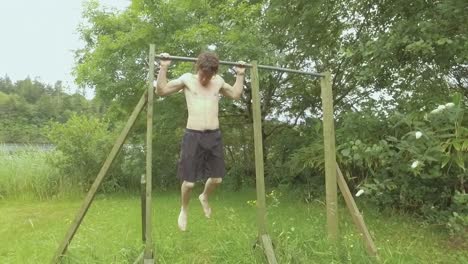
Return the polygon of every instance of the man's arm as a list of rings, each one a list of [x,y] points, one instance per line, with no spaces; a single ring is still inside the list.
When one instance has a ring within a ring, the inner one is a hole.
[[[225,82],[221,88],[220,93],[227,97],[235,100],[240,99],[241,94],[242,94],[244,83],[245,69],[242,65],[244,64],[244,62],[240,62],[240,66],[239,66],[235,68],[236,74],[236,81],[234,85],[232,86],[226,83]]]
[[[161,59],[160,66],[160,70],[157,77],[156,85],[155,89],[155,93],[160,96],[166,96],[175,93],[184,88],[185,85],[183,81],[183,78],[172,80],[168,82],[167,78],[167,74],[168,68],[171,62],[172,61],[168,60]],[[162,53],[161,56],[168,56],[170,55]]]

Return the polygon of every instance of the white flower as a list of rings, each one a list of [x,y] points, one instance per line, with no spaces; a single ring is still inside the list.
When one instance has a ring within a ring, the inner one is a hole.
[[[416,140],[417,139],[421,138],[422,134],[422,132],[418,131],[415,133]]]
[[[418,162],[417,160],[413,162],[411,166],[412,169],[415,169],[419,164],[419,160]]]
[[[213,44],[212,44],[208,46],[208,50],[214,51],[215,49],[216,51],[217,46]]]
[[[354,195],[357,197],[361,196],[364,192],[365,191],[361,189]]]
[[[455,106],[455,104],[453,103],[448,103],[444,106],[447,108],[451,108]]]
[[[438,113],[446,109],[446,106],[444,105],[439,105],[438,107],[430,112],[432,114]]]

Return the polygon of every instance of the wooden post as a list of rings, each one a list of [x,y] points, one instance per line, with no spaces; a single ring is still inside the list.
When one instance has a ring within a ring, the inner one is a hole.
[[[260,104],[259,81],[257,61],[253,61],[251,70],[252,86],[252,102],[253,120],[254,136],[255,156],[256,178],[257,202],[256,201],[257,211],[257,217],[258,233],[259,239],[263,246],[264,251],[270,264],[275,264],[277,263],[272,244],[267,232],[266,221],[266,201],[265,194],[264,171],[263,149],[262,134],[262,130],[261,109]]]
[[[142,242],[145,243],[146,239],[145,234],[146,236],[146,192],[145,194],[146,186],[146,181],[145,176],[147,176],[143,174],[141,177],[141,184],[140,188],[141,196],[141,211],[142,231]]]
[[[331,76],[330,72],[324,72],[325,77],[321,79],[321,93],[323,108],[323,129],[324,143],[325,165],[326,189],[327,224],[328,237],[333,243],[338,241],[337,191],[336,170],[335,136],[334,122],[333,99],[331,81]]]
[[[110,153],[106,159],[88,193],[67,233],[65,237],[59,246],[52,260],[52,263],[58,263],[67,250],[69,244],[73,238],[80,225],[90,206],[94,198],[98,188],[102,182],[108,171],[112,163],[119,152],[128,135],[136,120],[139,114],[142,110],[146,103],[146,98],[147,92],[145,91],[131,115],[125,126],[117,139]]]
[[[153,245],[152,238],[152,138],[153,116],[153,104],[154,90],[153,86],[154,76],[155,45],[150,43],[149,56],[148,92],[147,115],[147,123],[146,156],[146,209],[145,207],[146,215],[146,220],[145,227],[146,233],[145,238],[146,240],[144,258],[144,263],[147,264],[154,263]]]
[[[264,167],[262,137],[262,130],[261,109],[260,105],[259,84],[257,62],[253,60],[252,65],[251,73],[252,83],[252,102],[253,118],[254,138],[255,156],[256,178],[257,202],[256,204],[257,208],[257,217],[258,231],[260,236],[267,233],[266,224],[266,200],[265,195],[264,172]]]
[[[364,221],[362,216],[358,209],[356,204],[350,191],[343,175],[338,165],[336,165],[336,169],[337,175],[338,185],[342,193],[348,209],[352,217],[354,223],[363,237],[364,244],[369,255],[373,256],[377,256],[377,249],[367,228]]]

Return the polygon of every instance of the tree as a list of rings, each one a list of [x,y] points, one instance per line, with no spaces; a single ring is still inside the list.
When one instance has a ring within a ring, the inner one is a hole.
[[[43,83],[38,80],[33,81],[29,78],[12,83],[10,79],[6,76],[4,79],[0,77],[0,111],[1,115],[0,122],[0,141],[10,143],[42,143],[47,141],[41,128],[45,126],[49,121],[56,122],[66,122],[72,113],[87,113],[93,115],[102,115],[103,111],[99,101],[93,102],[93,108],[89,107],[88,101],[82,96],[78,94],[69,95],[63,92],[63,87],[60,81],[53,86]],[[94,109],[100,109],[100,112],[95,112]]]
[[[0,91],[3,92],[7,94],[9,94],[13,92],[13,85],[9,77],[5,75],[4,78],[0,78]]]
[[[466,81],[463,74],[467,67],[460,61],[466,61],[466,25],[464,16],[449,17],[451,10],[464,10],[465,6],[460,0],[437,2],[416,1],[409,4],[398,1],[390,3],[370,0],[330,1],[292,0],[286,5],[280,0],[260,1],[195,1],[191,0],[154,1],[134,0],[127,10],[119,12],[100,8],[97,2],[91,2],[83,15],[87,22],[79,31],[86,43],[85,47],[77,52],[78,62],[75,71],[78,83],[96,89],[96,94],[106,103],[114,103],[115,117],[125,118],[145,88],[148,43],[156,43],[157,51],[194,57],[210,45],[215,45],[218,52],[224,60],[257,60],[261,63],[318,72],[330,69],[333,74],[334,99],[338,121],[348,112],[368,110],[382,119],[395,109],[404,112],[416,111],[445,101],[449,93],[457,89],[465,91]],[[274,135],[288,128],[297,127],[311,117],[321,118],[320,86],[318,82],[303,76],[273,72],[260,72],[265,159],[269,162],[269,147],[276,144]],[[248,79],[241,102],[221,101],[221,124],[237,124],[235,128],[231,126],[228,137],[235,138],[237,129],[244,130],[252,123],[250,81]],[[181,99],[157,99],[155,106],[158,115],[172,115],[174,123],[183,124],[185,116],[183,112],[174,115],[173,109],[180,109]],[[170,70],[174,77],[191,69],[191,64],[179,63]],[[238,158],[235,154],[242,153],[240,144],[233,143],[234,148],[227,148],[231,157]],[[434,54],[423,52],[427,43],[420,44],[419,39],[430,39]],[[232,75],[222,74],[226,81],[232,81]],[[427,24],[425,19],[431,17],[433,22]],[[247,135],[243,140],[252,142]],[[435,25],[438,18],[442,22]]]

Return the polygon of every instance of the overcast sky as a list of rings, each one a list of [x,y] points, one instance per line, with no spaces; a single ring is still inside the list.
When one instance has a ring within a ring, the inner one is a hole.
[[[0,76],[8,75],[14,81],[28,77],[34,78],[38,77],[43,82],[52,84],[61,79],[66,85],[74,89],[73,79],[71,75],[74,59],[73,51],[85,45],[79,38],[76,30],[81,20],[84,0],[0,0]],[[129,5],[131,0],[98,0],[103,6],[124,9]]]

